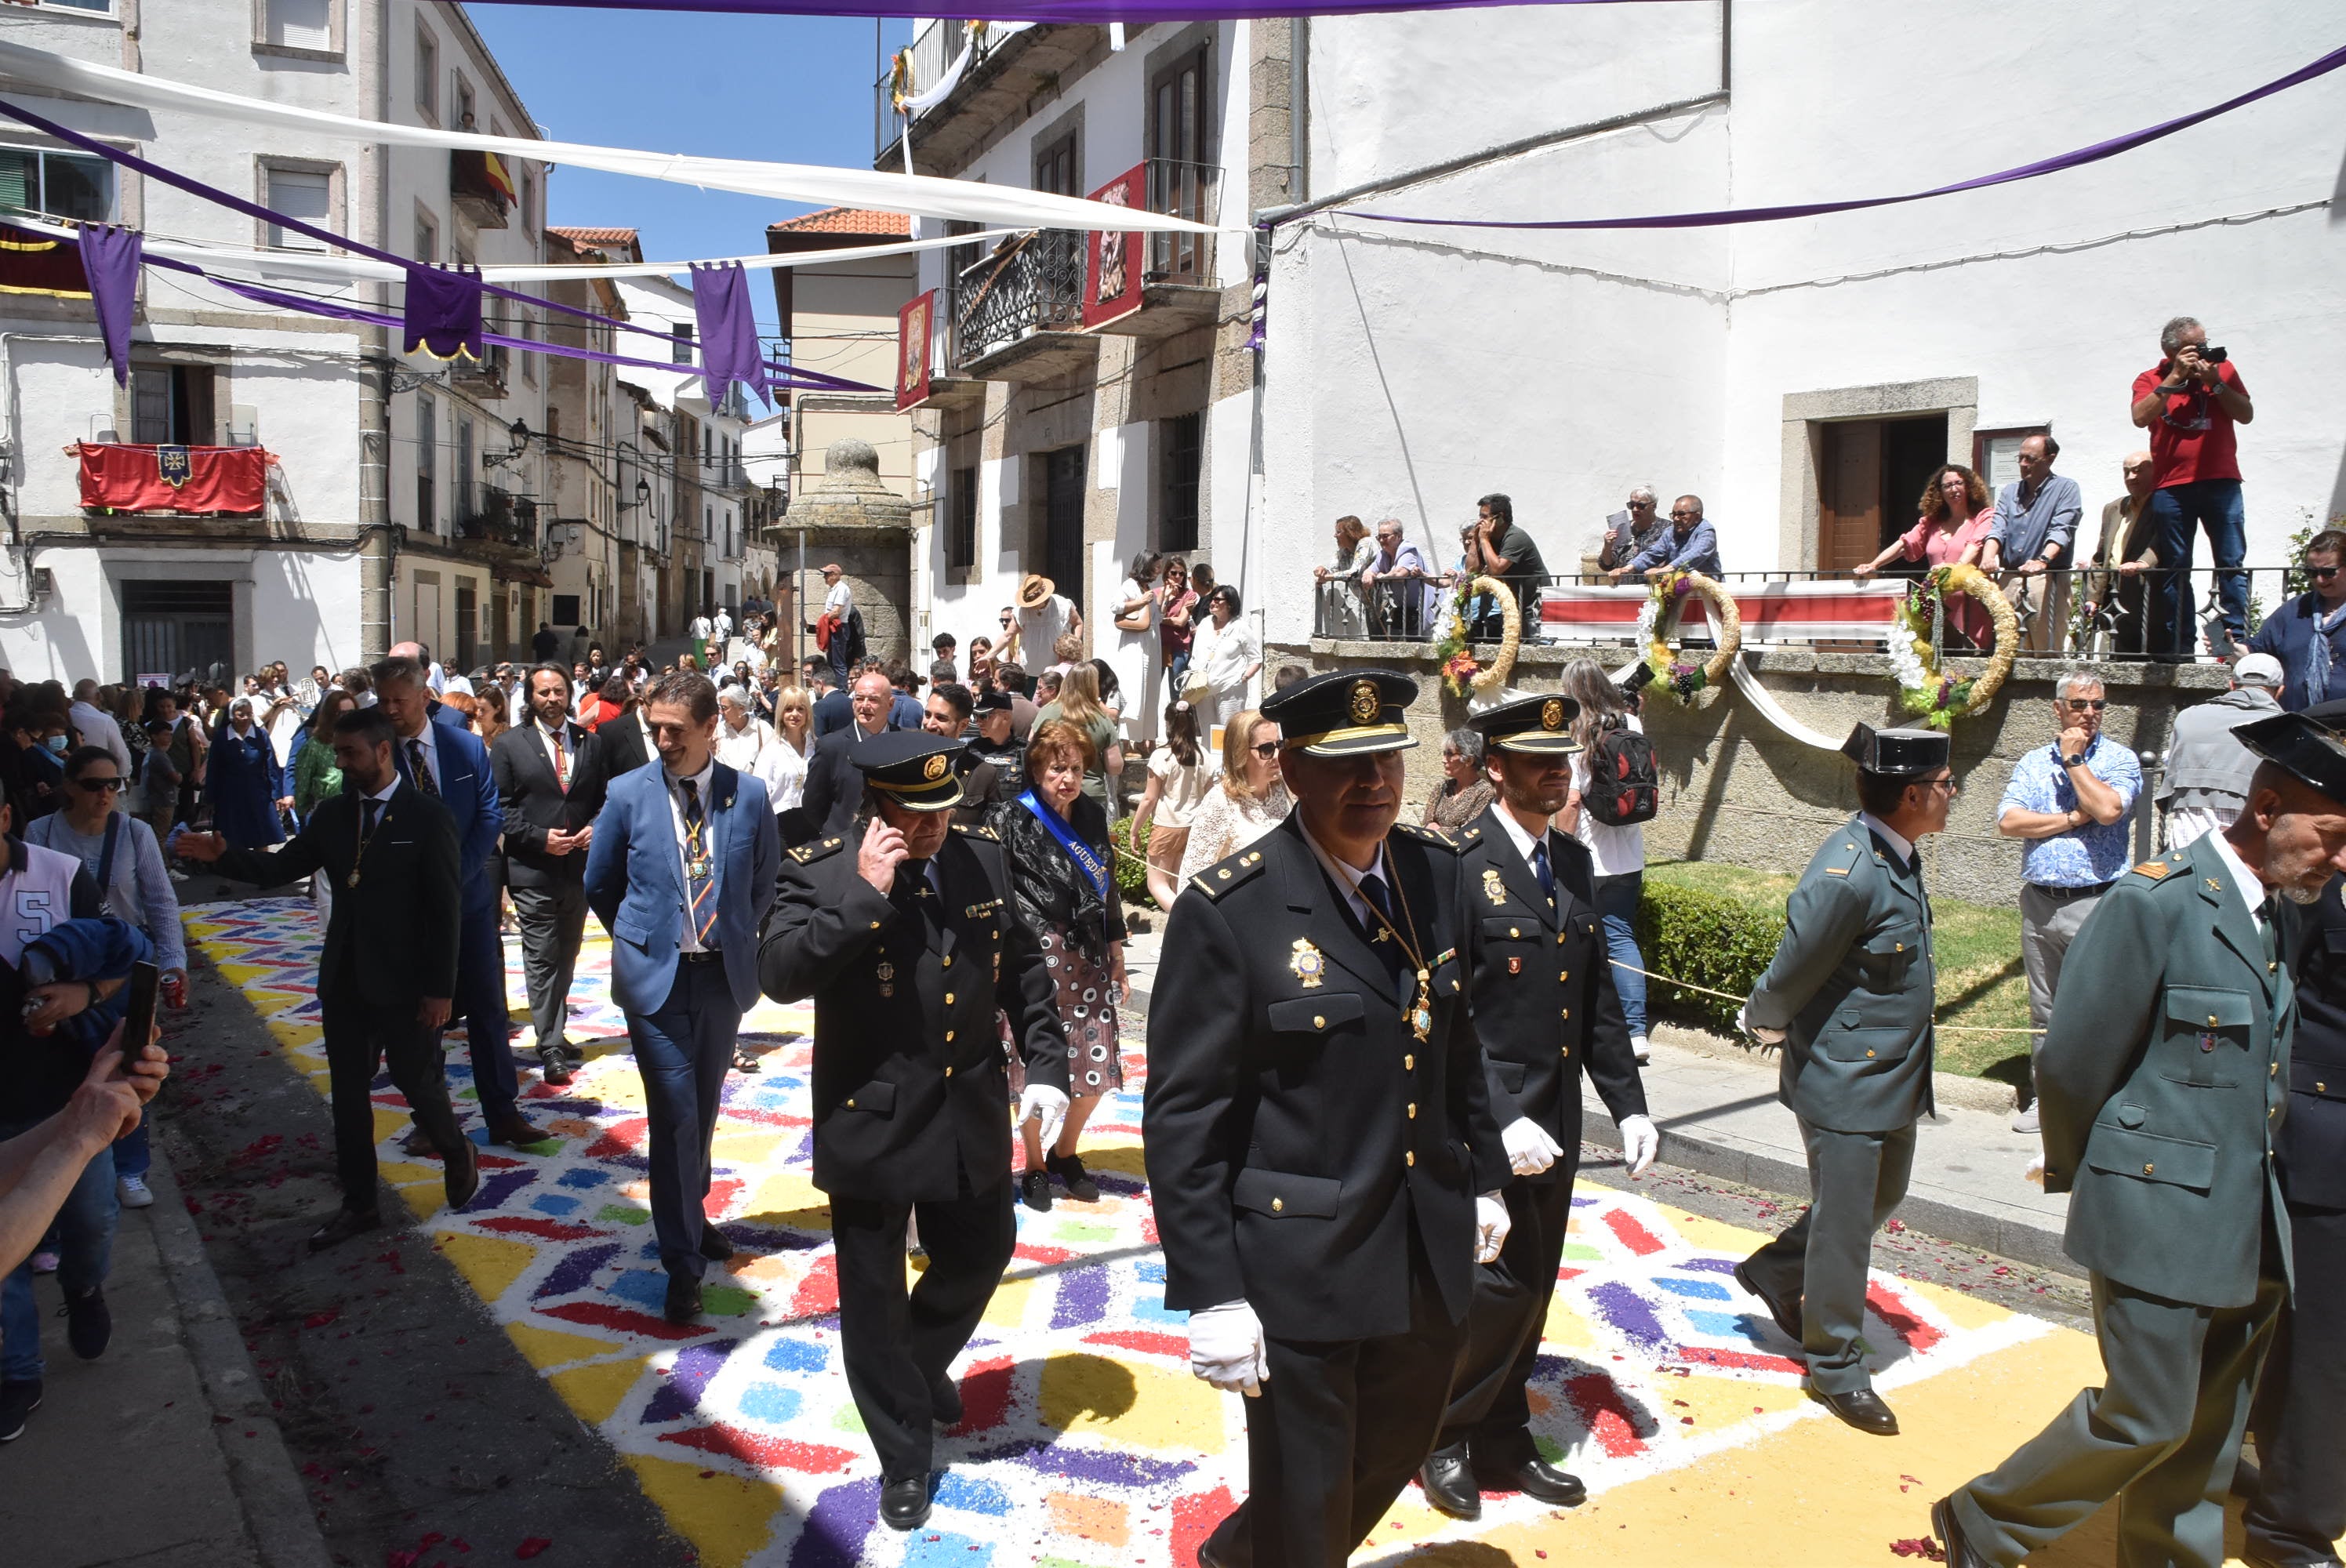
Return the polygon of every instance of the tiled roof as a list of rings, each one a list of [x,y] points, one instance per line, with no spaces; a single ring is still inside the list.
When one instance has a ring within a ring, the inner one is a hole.
[[[548,226],[548,231],[581,245],[597,247],[634,244],[638,239],[638,230],[632,228],[593,228]]]
[[[910,219],[903,214],[837,207],[827,209],[770,225],[770,233],[834,233],[864,236],[910,236]]]

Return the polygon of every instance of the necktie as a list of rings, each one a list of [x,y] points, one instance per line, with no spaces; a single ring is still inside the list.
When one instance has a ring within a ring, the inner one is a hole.
[[[558,733],[549,731],[548,738],[558,788],[566,794],[567,786],[566,763],[562,738]]]
[[[412,738],[407,742],[411,771],[414,783],[424,794],[434,799],[441,799],[441,791],[427,764],[422,740],[418,738]]]
[[[2276,918],[2277,909],[2273,896],[2269,892],[2259,907],[2259,932],[2269,973],[2276,972],[2272,967],[2278,962],[2279,950]]]
[[[376,826],[378,813],[382,802],[372,795],[362,799],[362,836],[371,837]]]
[[[696,780],[688,779],[678,780],[684,795],[685,853],[688,917],[697,940],[706,947],[719,911],[713,867],[706,847],[706,820]]]
[[[1362,880],[1358,889],[1363,900],[1378,913],[1384,917],[1384,922],[1372,922],[1372,948],[1383,961],[1396,983],[1407,960],[1402,945],[1384,926],[1389,921],[1398,930],[1386,882],[1380,876],[1372,874]]]
[[[1532,863],[1543,892],[1552,904],[1555,886],[1553,874],[1545,842],[1535,843],[1533,852]]]

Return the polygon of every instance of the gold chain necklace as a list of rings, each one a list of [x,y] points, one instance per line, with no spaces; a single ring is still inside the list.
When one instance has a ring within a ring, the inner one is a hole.
[[[1432,993],[1430,972],[1420,948],[1398,928],[1377,904],[1364,896],[1361,900],[1414,966],[1416,994],[1404,1014],[1418,1044],[1429,1042],[1432,1029]],[[1413,928],[1413,916],[1397,871],[1388,882],[1400,903],[1404,919]],[[1389,854],[1381,854],[1381,860],[1389,869],[1392,863]]]

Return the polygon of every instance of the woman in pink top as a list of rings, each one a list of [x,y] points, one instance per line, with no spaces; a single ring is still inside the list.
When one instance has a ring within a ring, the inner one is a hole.
[[[1919,521],[1869,562],[1854,569],[1853,575],[1863,582],[1893,559],[1923,563],[1931,566],[1956,564],[1975,565],[1994,514],[1993,495],[1981,477],[1969,467],[1949,463],[1934,471],[1921,498]],[[1994,644],[1992,623],[1985,608],[1967,596],[1952,596],[1947,600],[1949,631],[1984,650]]]

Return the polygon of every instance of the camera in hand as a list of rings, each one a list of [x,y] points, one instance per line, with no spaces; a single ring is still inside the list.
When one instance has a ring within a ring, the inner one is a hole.
[[[2222,363],[2227,361],[2229,357],[2228,348],[2220,346],[2203,346],[2199,351],[2199,357],[2203,361],[2212,363]]]

